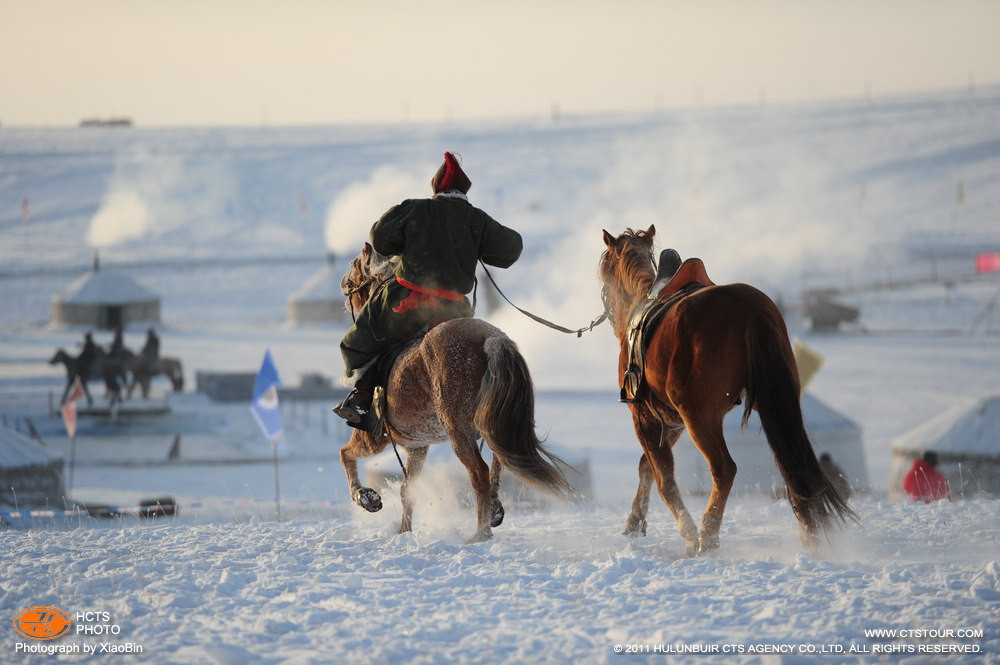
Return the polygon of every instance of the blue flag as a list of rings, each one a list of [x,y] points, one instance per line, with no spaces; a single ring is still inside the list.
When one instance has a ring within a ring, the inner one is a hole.
[[[283,438],[283,428],[278,399],[277,386],[281,385],[281,381],[274,363],[269,348],[265,354],[261,368],[254,385],[251,409],[265,435],[275,442]]]

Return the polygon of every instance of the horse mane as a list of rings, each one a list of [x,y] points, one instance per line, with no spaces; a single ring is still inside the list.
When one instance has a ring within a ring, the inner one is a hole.
[[[369,264],[369,273],[372,277],[387,278],[393,274],[401,259],[400,255],[389,256],[385,256],[372,249],[371,258]]]
[[[600,268],[600,277],[605,284],[612,278],[626,290],[630,292],[647,292],[655,279],[655,273],[651,251],[652,244],[647,231],[628,228],[616,239],[615,247],[606,249],[601,255]]]
[[[385,256],[378,253],[369,243],[366,243],[361,253],[351,260],[349,269],[340,281],[341,290],[347,298],[345,304],[350,312],[352,299],[356,293],[362,290],[366,301],[373,291],[372,285],[377,286],[391,278],[401,258],[397,256]]]

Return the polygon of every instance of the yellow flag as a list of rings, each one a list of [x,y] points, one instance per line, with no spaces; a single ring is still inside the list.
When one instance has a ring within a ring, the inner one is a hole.
[[[798,370],[800,385],[800,394],[805,392],[807,386],[812,379],[821,368],[825,360],[823,356],[800,340],[796,338],[794,348],[794,354]]]

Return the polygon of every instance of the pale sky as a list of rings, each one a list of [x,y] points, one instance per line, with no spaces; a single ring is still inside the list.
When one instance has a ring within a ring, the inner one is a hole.
[[[1000,83],[1000,0],[516,0],[424,2],[397,0],[0,0],[0,124],[6,127],[27,125],[70,126],[87,117],[129,116],[138,126],[299,124],[463,120],[517,116],[548,117],[556,107],[562,114],[648,110],[690,106],[872,96]]]

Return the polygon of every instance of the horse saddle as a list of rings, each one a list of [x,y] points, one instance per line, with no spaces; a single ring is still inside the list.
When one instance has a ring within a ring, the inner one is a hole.
[[[384,434],[385,418],[387,411],[387,388],[391,372],[396,362],[403,352],[421,340],[426,333],[426,331],[401,342],[394,344],[374,359],[369,370],[373,383],[371,404],[358,423],[348,422],[348,425],[370,433],[376,438],[380,438]]]
[[[645,361],[650,333],[657,327],[667,312],[681,300],[704,287],[713,285],[700,258],[691,258],[682,262],[678,253],[672,249],[664,249],[661,253],[656,277],[645,299],[637,305],[630,316],[627,335],[627,347],[628,367],[623,380],[619,402],[635,404],[637,395],[644,383]]]

